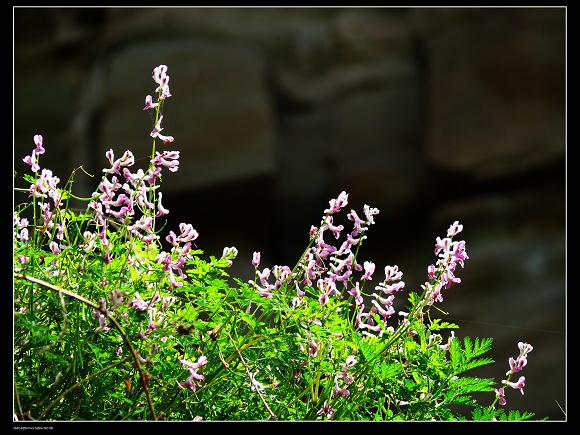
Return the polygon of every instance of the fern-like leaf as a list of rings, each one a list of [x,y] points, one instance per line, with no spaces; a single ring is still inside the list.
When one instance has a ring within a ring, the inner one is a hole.
[[[481,339],[477,338],[473,342],[469,337],[465,337],[463,343],[463,349],[461,346],[461,342],[457,339],[452,340],[450,348],[451,363],[452,363],[454,375],[458,375],[474,368],[493,363],[495,361],[490,358],[477,358],[491,349],[492,338],[487,338]]]

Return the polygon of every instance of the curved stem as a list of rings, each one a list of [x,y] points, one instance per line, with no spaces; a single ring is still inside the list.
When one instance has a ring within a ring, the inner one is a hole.
[[[157,420],[155,412],[148,387],[148,376],[141,366],[139,357],[127,335],[121,326],[113,316],[106,310],[102,310],[99,305],[92,302],[73,292],[61,288],[36,278],[15,273],[14,278],[28,281],[72,298],[77,300],[101,312],[115,327],[119,332],[127,345],[135,362],[135,366],[139,373],[141,381],[153,419]]]

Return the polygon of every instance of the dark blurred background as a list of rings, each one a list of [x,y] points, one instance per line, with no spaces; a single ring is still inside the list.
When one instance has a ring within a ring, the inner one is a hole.
[[[105,151],[113,149],[117,158],[130,149],[146,169],[150,146],[151,118],[143,109],[146,94],[154,94],[153,67],[167,64],[171,94],[164,107],[163,134],[175,136],[175,142],[163,148],[181,151],[179,172],[165,172],[162,187],[164,206],[170,210],[168,228],[177,231],[179,222],[191,223],[200,233],[196,246],[219,258],[225,246],[237,246],[240,254],[229,272],[246,280],[253,277],[252,251],[262,252],[262,267],[283,264],[294,265],[306,247],[310,225],[319,225],[324,208],[343,190],[349,193],[350,207],[360,212],[365,203],[380,209],[359,257],[377,263],[376,282],[382,281],[384,265],[399,265],[408,290],[420,291],[433,256],[434,243],[456,219],[463,223],[469,261],[457,273],[463,282],[444,293],[445,317],[459,324],[458,337],[493,337],[492,365],[473,373],[504,380],[509,357],[517,357],[519,340],[535,346],[523,373],[526,377],[525,395],[509,389],[506,408],[534,412],[537,418],[566,419],[566,8],[37,8],[14,7],[14,168],[20,175],[29,169],[21,160],[34,149],[33,135],[43,134],[46,151],[40,165],[54,171],[64,185],[72,170],[82,165],[91,174],[106,166]],[[76,194],[89,196],[98,181],[78,172],[75,178]]]

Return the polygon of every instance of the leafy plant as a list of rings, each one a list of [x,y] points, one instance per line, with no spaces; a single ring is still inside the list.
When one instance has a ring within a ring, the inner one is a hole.
[[[170,95],[166,65],[153,69],[157,100],[148,94],[144,109],[153,114],[152,151],[147,168],[132,169],[137,161],[129,150],[117,159],[111,149],[105,154],[109,164],[90,198],[78,198],[71,187],[82,167],[76,169],[61,189],[59,178],[38,164],[44,151],[42,135],[34,136],[35,150],[23,160],[30,165],[31,173],[20,176],[30,187],[15,189],[16,194],[27,194],[27,199],[14,207],[14,419],[55,420],[418,420],[465,420],[454,406],[470,407],[472,420],[523,420],[533,418],[533,413],[504,412],[505,385],[523,391],[525,377],[511,383],[512,376],[524,368],[531,345],[519,342],[520,355],[509,359],[510,368],[501,388],[495,389],[496,381],[469,376],[470,370],[494,362],[485,356],[492,344],[492,338],[456,338],[456,325],[432,316],[432,308],[443,301],[443,292],[461,281],[454,273],[468,258],[463,240],[454,240],[464,226],[454,221],[444,238],[436,237],[434,263],[428,267],[428,279],[418,292],[409,292],[405,312],[394,313],[393,299],[406,288],[398,265],[384,265],[384,280],[374,283],[375,263],[359,260],[359,252],[379,210],[365,205],[360,216],[354,209],[346,212],[345,224],[338,224],[338,217],[348,205],[348,194],[344,191],[330,201],[318,227],[310,227],[307,246],[293,267],[282,265],[260,268],[260,252],[253,253],[254,279],[247,282],[226,273],[238,254],[236,247],[225,247],[221,256],[207,256],[193,244],[199,235],[190,223],[179,223],[177,233],[167,220],[160,185],[163,175],[179,169],[179,151],[157,151],[157,143],[171,144],[175,138],[161,134],[162,108]],[[472,394],[490,393],[490,403],[477,403]],[[82,212],[72,207],[72,200],[87,204]]]

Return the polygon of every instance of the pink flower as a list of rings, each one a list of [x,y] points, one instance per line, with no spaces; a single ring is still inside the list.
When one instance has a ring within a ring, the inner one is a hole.
[[[348,204],[348,194],[344,191],[343,191],[339,194],[338,198],[330,200],[329,202],[330,206],[331,207],[323,211],[326,213],[332,214],[338,212],[344,207]]]
[[[463,230],[463,225],[459,224],[458,220],[457,222],[456,220],[449,228],[447,232],[447,237],[452,237],[457,234]]]
[[[153,103],[152,101],[152,97],[149,95],[147,95],[145,101],[145,106],[143,109],[143,110],[147,110],[158,106],[158,103]]]
[[[326,415],[327,419],[332,419],[334,412],[333,410],[327,402],[325,402],[322,408],[317,411],[317,415],[327,414]]]
[[[153,70],[152,76],[155,82],[159,84],[155,91],[157,92],[161,92],[159,99],[162,100],[166,98],[171,96],[168,85],[169,81],[169,77],[166,73],[167,69],[167,65],[160,65]]]
[[[193,391],[196,391],[196,386],[193,380],[203,381],[205,379],[203,375],[197,373],[197,370],[207,364],[207,358],[203,355],[201,355],[196,362],[191,362],[183,358],[179,361],[190,371],[190,375],[185,382],[178,384],[183,388],[189,388]]]
[[[505,380],[501,381],[506,385],[511,387],[515,389],[519,389],[522,395],[524,394],[523,388],[525,385],[525,377],[521,376],[517,382],[510,382]]]
[[[38,172],[40,168],[38,164],[37,163],[36,153],[33,149],[31,156],[27,156],[23,158],[23,161],[31,166],[32,173],[33,172]]]
[[[510,357],[509,360],[510,370],[505,374],[508,375],[522,370],[523,368],[527,363],[527,358],[523,357],[523,358],[518,357],[515,361],[514,358]]]
[[[365,273],[362,277],[361,279],[370,280],[372,279],[372,273],[373,275],[375,269],[375,265],[374,263],[369,261],[365,261],[363,265],[364,267]]]
[[[503,406],[507,403],[505,397],[505,392],[503,388],[498,389],[500,390],[495,390],[496,392],[496,397],[497,395],[499,405]]]
[[[36,145],[36,147],[35,151],[37,155],[43,154],[45,151],[45,149],[43,147],[43,136],[39,135],[35,135],[34,137],[34,141]]]
[[[260,256],[261,258],[260,252],[254,252],[253,254],[252,263],[256,269],[259,266],[260,262]]]

